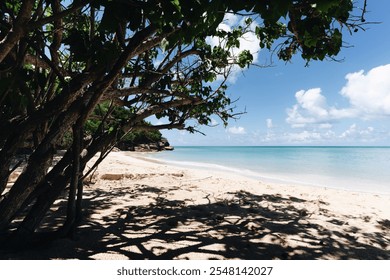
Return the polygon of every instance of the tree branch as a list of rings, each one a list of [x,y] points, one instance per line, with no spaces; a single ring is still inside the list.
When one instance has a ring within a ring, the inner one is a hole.
[[[59,20],[65,17],[66,16],[71,14],[79,10],[89,2],[89,1],[84,0],[82,1],[77,1],[77,3],[73,3],[73,6],[68,9],[44,18],[38,20],[29,24],[28,27],[28,31],[33,30],[51,22]]]
[[[35,1],[33,0],[27,0],[23,2],[20,11],[14,23],[12,28],[6,36],[0,43],[0,64],[4,59],[23,36],[27,33],[28,29],[28,24]]]
[[[185,129],[185,125],[181,123],[169,123],[171,124],[153,125],[137,125],[133,126],[132,130],[137,130],[137,131],[141,130],[146,131],[153,131],[167,129],[178,129],[180,130]]]

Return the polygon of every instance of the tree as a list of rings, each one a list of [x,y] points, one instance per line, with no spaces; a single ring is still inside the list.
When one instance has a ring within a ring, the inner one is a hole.
[[[363,27],[366,2],[361,10],[355,9],[351,0],[275,0],[271,1],[229,0],[29,0],[22,1],[5,0],[0,3],[0,192],[0,233],[4,235],[11,226],[17,227],[15,235],[23,238],[31,237],[54,202],[65,190],[68,195],[68,209],[65,222],[57,234],[66,235],[72,232],[80,218],[84,179],[91,170],[85,170],[86,163],[99,152],[101,161],[116,143],[129,132],[136,130],[185,129],[194,132],[195,128],[187,124],[191,119],[202,125],[208,125],[211,115],[218,115],[225,123],[235,115],[231,101],[226,94],[226,79],[232,66],[248,67],[254,58],[248,49],[234,55],[232,49],[239,46],[239,39],[245,32],[254,32],[259,39],[261,48],[275,49],[279,59],[287,61],[298,52],[306,61],[323,59],[336,56],[342,47],[343,29],[351,32]],[[18,164],[14,162],[17,154],[28,142],[30,147],[24,169],[13,184],[7,184],[10,175]],[[107,108],[100,117],[99,126],[91,137],[85,137],[85,125],[91,115],[103,101]],[[247,19],[230,32],[217,29],[227,13],[237,14]],[[66,135],[71,135],[72,145],[50,170],[57,143]],[[166,123],[161,125],[146,125],[145,119],[153,115]],[[210,45],[209,37],[219,38],[219,45]],[[258,23],[254,31],[249,28],[254,20]],[[127,112],[117,116],[118,108]],[[112,122],[113,115],[120,120]]]

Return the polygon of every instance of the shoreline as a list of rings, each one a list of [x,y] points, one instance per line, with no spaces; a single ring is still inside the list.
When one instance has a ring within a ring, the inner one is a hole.
[[[55,241],[49,246],[3,255],[8,259],[168,259],[358,259],[390,259],[390,195],[384,195],[300,186],[286,186],[265,183],[232,173],[176,167],[145,158],[140,154],[129,155],[125,152],[112,152],[103,162],[85,187],[84,203],[86,216],[75,240],[64,239]],[[56,211],[60,212],[62,205],[56,205]]]
[[[348,188],[344,186],[352,183],[348,181],[342,185],[345,187],[325,183],[319,184],[321,183],[316,184],[308,182],[301,181],[298,179],[294,180],[289,178],[288,174],[283,174],[284,178],[280,178],[280,175],[276,174],[266,174],[248,169],[228,166],[212,163],[172,160],[167,160],[158,158],[154,158],[149,156],[150,153],[124,152],[128,156],[158,164],[171,166],[177,168],[190,169],[202,171],[211,171],[218,173],[227,173],[231,172],[239,176],[253,180],[262,181],[260,183],[283,186],[300,186],[312,188],[322,188],[352,192],[390,196],[390,191],[385,190],[381,191],[376,189],[372,190],[366,190],[370,182],[366,182],[357,189]],[[316,178],[317,180],[322,178]],[[316,175],[313,175],[314,178]]]

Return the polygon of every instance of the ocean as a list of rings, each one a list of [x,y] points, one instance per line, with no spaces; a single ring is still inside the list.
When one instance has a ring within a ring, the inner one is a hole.
[[[316,187],[326,187],[364,192],[383,193],[390,194],[390,147],[346,147],[278,146],[261,146],[257,147],[239,146],[223,146],[219,147],[211,146],[189,146],[185,147],[175,147],[175,151],[170,151],[149,154],[148,156],[172,165],[203,169],[233,172],[263,181],[272,183],[304,185]]]

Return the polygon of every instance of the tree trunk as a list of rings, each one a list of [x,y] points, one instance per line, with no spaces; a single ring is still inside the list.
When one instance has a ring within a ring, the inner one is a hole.
[[[65,188],[69,181],[69,177],[71,173],[71,169],[67,168],[64,174],[58,175],[54,181],[45,183],[46,191],[42,193],[37,199],[34,205],[29,211],[23,221],[19,226],[16,235],[21,239],[31,239],[33,234],[39,226],[41,222],[52,205],[55,201],[60,195]]]
[[[68,151],[56,166],[49,172],[41,186],[37,187],[38,197],[34,205],[29,211],[23,221],[19,226],[16,234],[22,238],[29,238],[36,230],[52,205],[65,189],[69,182],[72,173],[71,158],[71,152]],[[99,151],[111,144],[116,140],[115,134],[114,132],[108,133],[94,140],[87,148],[87,152],[81,157],[80,166],[80,172],[84,169],[88,161]],[[82,181],[79,180],[80,183],[78,187],[76,207],[76,221],[80,220],[81,209]]]
[[[76,210],[76,216],[75,225],[78,226],[81,222],[83,218],[83,211],[82,213],[83,207],[83,185],[83,180],[79,180],[78,188],[77,191]]]
[[[51,130],[48,133],[45,138],[30,157],[25,169],[16,181],[10,190],[7,197],[0,203],[0,232],[6,228],[7,228],[12,219],[26,200],[32,193],[40,182],[44,179],[41,172],[42,168],[46,168],[50,158],[52,158],[55,152],[53,145],[57,142],[57,140],[62,137],[72,122],[73,124],[83,105],[83,99],[81,98],[74,102],[67,112],[65,112],[59,116],[52,126]]]
[[[36,111],[23,121],[16,123],[9,121],[0,124],[7,128],[8,135],[6,139],[5,143],[0,151],[0,195],[4,190],[8,181],[10,165],[17,151],[23,144],[25,140],[31,132],[37,129],[41,125],[47,122],[47,120],[57,116],[57,119],[72,118],[70,123],[74,122],[78,112],[81,110],[83,103],[79,96],[86,85],[90,83],[98,75],[92,74],[86,78],[84,74],[80,74],[77,78],[74,79],[69,87],[67,87],[55,98],[47,103],[43,109]],[[70,125],[58,124],[58,126],[51,126],[52,131],[62,129],[64,133]],[[77,108],[73,108],[73,114],[66,115],[72,111],[71,106],[75,107],[75,103]],[[2,216],[0,212],[0,225]],[[52,133],[51,138],[56,134]],[[80,100],[76,100],[78,96]]]
[[[0,204],[0,232],[6,228],[7,228],[10,222],[20,207],[44,177],[45,172],[42,171],[46,170],[49,166],[48,165],[55,151],[51,147],[42,153],[38,152],[31,156],[29,160],[26,168],[18,178],[9,192],[7,196]]]
[[[21,147],[24,142],[25,139],[22,134],[18,134],[20,135],[14,135],[14,137],[10,136],[7,140],[0,153],[0,193],[1,195],[4,191],[6,187],[10,173],[10,169],[12,161],[16,153],[18,148]]]
[[[80,179],[80,156],[82,148],[82,128],[83,122],[79,119],[73,128],[73,140],[72,151],[73,155],[72,166],[72,173],[70,181],[69,193],[67,210],[67,214],[66,221],[62,229],[64,235],[69,235],[73,238],[76,225],[76,197]]]

